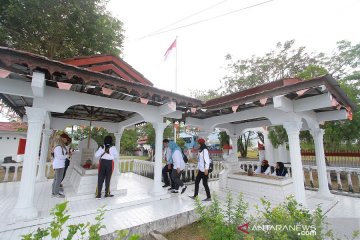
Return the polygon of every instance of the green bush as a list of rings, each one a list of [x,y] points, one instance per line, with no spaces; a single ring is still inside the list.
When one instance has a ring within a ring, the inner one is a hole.
[[[45,228],[38,228],[34,233],[30,233],[22,236],[22,240],[40,240],[50,235],[51,239],[61,239],[67,232],[67,236],[62,239],[66,240],[71,240],[78,232],[80,236],[80,239],[98,240],[102,239],[99,233],[101,229],[106,228],[102,223],[105,213],[104,207],[97,210],[98,214],[95,218],[96,222],[95,224],[85,223],[76,224],[67,226],[67,229],[64,229],[65,223],[69,220],[70,216],[67,209],[68,202],[66,200],[65,202],[58,204],[51,210],[51,214],[53,218],[49,226]],[[118,235],[117,240],[126,239],[132,240],[136,240],[141,237],[138,235],[127,236],[129,235],[127,230],[122,230],[120,231],[116,231]],[[85,234],[88,233],[88,236]]]
[[[300,206],[293,197],[289,197],[285,202],[273,208],[268,200],[261,199],[262,207],[256,207],[256,215],[246,215],[249,206],[244,200],[242,194],[239,195],[235,207],[231,193],[228,193],[224,207],[220,205],[219,201],[214,195],[213,201],[209,206],[203,205],[197,197],[196,202],[196,211],[200,216],[200,222],[207,231],[207,239],[215,240],[226,239],[246,239],[250,240],[254,239],[259,240],[272,239],[291,240],[295,240],[350,239],[356,239],[359,235],[359,231],[355,231],[351,237],[344,236],[341,238],[336,238],[331,230],[326,230],[327,223],[325,217],[320,207],[317,207],[313,212]],[[239,230],[242,225],[246,226],[241,229],[247,231],[246,233]]]

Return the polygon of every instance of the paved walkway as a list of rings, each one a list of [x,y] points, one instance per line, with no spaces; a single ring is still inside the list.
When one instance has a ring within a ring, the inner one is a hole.
[[[189,186],[185,194],[168,194],[157,196],[153,196],[148,193],[152,186],[152,180],[132,173],[121,174],[119,181],[119,188],[127,188],[127,194],[108,199],[96,200],[92,197],[88,199],[76,200],[69,201],[69,205],[71,218],[68,223],[73,224],[84,222],[89,222],[93,223],[96,215],[96,209],[104,205],[107,206],[104,222],[106,229],[101,230],[102,235],[113,233],[115,230],[124,229],[151,223],[163,219],[186,212],[194,211],[194,202],[188,196],[193,194],[193,185]],[[4,216],[0,219],[0,239],[4,240],[21,239],[21,235],[34,231],[39,227],[44,227],[51,219],[49,216],[49,210],[57,203],[63,200],[51,198],[50,192],[52,180],[45,182],[37,183],[35,198],[36,205],[40,212],[39,218],[35,220],[9,223],[10,212],[15,203],[19,186],[19,182],[12,182],[0,184],[0,216]],[[316,192],[308,191],[306,193],[310,209],[314,209],[318,203],[323,202],[322,208],[326,211],[333,228],[340,233],[346,233],[347,235],[355,229],[360,229],[360,199],[341,196],[334,196],[339,202],[334,206],[328,201],[324,201],[317,199]],[[211,191],[217,194],[220,200],[225,200],[227,192],[219,190],[218,181],[213,181],[209,183]],[[260,205],[259,199],[255,199],[245,195],[245,200],[250,204],[250,213],[255,212],[253,205]],[[205,194],[201,185],[200,197],[205,199]]]

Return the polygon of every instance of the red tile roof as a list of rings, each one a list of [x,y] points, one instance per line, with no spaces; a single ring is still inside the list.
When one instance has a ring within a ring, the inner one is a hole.
[[[17,132],[19,128],[26,128],[26,125],[18,123],[8,122],[0,122],[0,131],[15,132]]]

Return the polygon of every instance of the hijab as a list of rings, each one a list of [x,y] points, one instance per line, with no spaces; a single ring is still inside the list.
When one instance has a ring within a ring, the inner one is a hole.
[[[279,176],[284,176],[288,173],[287,168],[286,169],[283,162],[277,162],[277,165],[280,167],[275,170],[276,171],[276,175]]]

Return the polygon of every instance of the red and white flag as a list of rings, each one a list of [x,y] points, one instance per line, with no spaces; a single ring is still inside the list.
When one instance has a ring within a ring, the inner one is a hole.
[[[167,50],[164,55],[164,62],[167,58],[176,47],[176,38]]]

